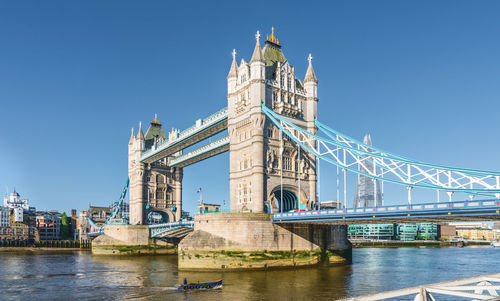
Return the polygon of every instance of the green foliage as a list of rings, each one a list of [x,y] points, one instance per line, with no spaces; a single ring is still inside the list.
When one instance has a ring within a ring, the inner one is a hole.
[[[63,214],[61,216],[61,221],[60,232],[61,238],[68,238],[70,234],[69,231],[68,219],[66,214],[64,211]]]

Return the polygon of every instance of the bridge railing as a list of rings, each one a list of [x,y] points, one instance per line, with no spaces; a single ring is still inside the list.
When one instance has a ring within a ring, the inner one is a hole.
[[[496,199],[489,199],[487,200],[480,200],[433,203],[426,203],[407,205],[395,205],[376,207],[354,208],[330,209],[326,209],[310,211],[287,212],[279,213],[275,213],[273,216],[274,219],[309,217],[329,215],[351,216],[373,214],[375,218],[379,214],[387,214],[399,212],[450,212],[450,210],[460,210],[476,208],[498,208],[497,213],[500,211],[500,200]]]
[[[181,221],[177,222],[166,223],[150,225],[149,226],[150,229],[161,228],[176,227],[180,226],[191,227],[194,225],[194,221]]]

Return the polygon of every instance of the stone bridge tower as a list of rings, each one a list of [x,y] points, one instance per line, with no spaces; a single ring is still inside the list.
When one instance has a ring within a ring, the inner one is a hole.
[[[141,124],[139,126],[139,131],[135,137],[133,130],[128,145],[128,163],[130,206],[130,224],[141,224],[171,222],[179,221],[181,217],[182,205],[182,185],[183,169],[179,167],[169,167],[167,164],[167,158],[162,159],[151,164],[147,164],[140,161],[141,155],[144,150],[152,148],[155,144],[159,144],[167,139],[160,122],[155,116],[144,136]]]
[[[256,33],[256,43],[251,60],[247,62],[243,59],[237,64],[235,51],[233,51],[233,59],[227,79],[228,87],[228,130],[230,138],[230,198],[231,210],[237,210],[257,212],[279,212],[282,204],[284,211],[299,207],[299,203],[309,209],[316,204],[316,163],[314,157],[302,149],[299,156],[298,146],[281,134],[279,129],[268,120],[261,109],[261,103],[287,118],[295,124],[310,132],[317,133],[314,121],[317,115],[317,80],[309,57],[309,64],[304,81],[296,78],[294,68],[285,57],[279,40],[275,35],[274,30],[268,35],[264,47],[260,46],[260,33]]]

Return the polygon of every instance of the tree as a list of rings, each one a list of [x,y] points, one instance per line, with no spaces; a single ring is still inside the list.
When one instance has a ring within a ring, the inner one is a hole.
[[[68,238],[69,236],[69,229],[68,220],[67,216],[65,212],[63,212],[63,213],[61,216],[61,221],[60,232],[61,238]]]

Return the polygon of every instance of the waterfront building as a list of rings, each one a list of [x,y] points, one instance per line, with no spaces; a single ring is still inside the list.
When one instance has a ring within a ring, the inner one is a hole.
[[[457,235],[456,230],[456,226],[445,223],[441,223],[439,224],[438,225],[438,237],[444,239],[448,240],[452,237],[458,236]]]
[[[30,243],[39,241],[38,231],[37,230],[34,221],[34,208],[30,207],[25,213],[21,207],[11,208],[1,207],[0,212],[1,217],[2,215],[2,220],[0,224],[0,241],[24,241]],[[5,219],[8,215],[8,221],[5,221]]]
[[[450,223],[450,225],[454,225],[456,228],[457,236],[463,237],[469,240],[485,240],[490,241],[494,240],[494,236],[493,229],[485,223],[473,222],[456,222],[454,223]]]
[[[353,206],[354,208],[371,207],[375,207],[384,205],[382,199],[383,197],[379,182],[378,180],[374,180],[364,175],[358,174],[356,186],[356,192]],[[373,161],[372,163],[370,156],[365,158],[359,166],[359,170],[368,173],[372,172],[374,169]],[[366,134],[362,142],[367,145],[372,145],[371,138],[370,134]],[[360,157],[362,160],[364,157]]]
[[[394,224],[361,224],[357,225],[348,225],[348,235],[349,239],[375,240],[392,240],[394,237]]]
[[[420,239],[432,240],[436,240],[438,237],[438,227],[437,223],[431,222],[429,223],[419,223],[417,224],[418,228],[418,234],[417,234]]]
[[[2,206],[0,206],[0,228],[10,227],[10,208]]]
[[[61,214],[56,211],[38,211],[36,217],[36,225],[40,236],[40,240],[57,240],[61,239],[60,233],[61,227]]]
[[[20,207],[27,211],[29,210],[29,201],[26,199],[21,199],[19,194],[14,190],[13,192],[9,194],[4,197],[4,207],[12,208],[12,209]]]
[[[412,241],[416,239],[417,237],[418,228],[416,223],[406,223],[402,224],[395,224],[395,234],[398,240],[405,241]]]

